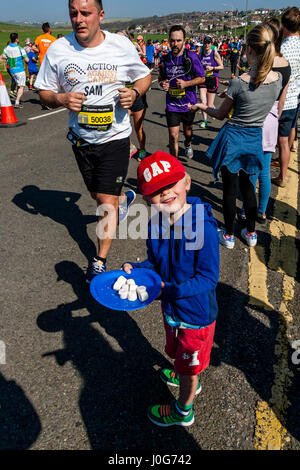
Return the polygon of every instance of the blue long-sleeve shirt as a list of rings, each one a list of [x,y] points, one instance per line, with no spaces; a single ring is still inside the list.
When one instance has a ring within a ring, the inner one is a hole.
[[[201,202],[200,198],[186,198],[191,207],[172,227],[160,214],[150,220],[148,232],[147,249],[148,258],[140,263],[131,263],[134,268],[149,268],[154,270],[160,275],[165,286],[162,290],[161,300],[167,321],[174,324],[182,322],[193,327],[203,327],[207,326],[215,321],[218,313],[218,309],[216,297],[216,288],[219,276],[219,242],[216,222],[212,214],[210,205]]]

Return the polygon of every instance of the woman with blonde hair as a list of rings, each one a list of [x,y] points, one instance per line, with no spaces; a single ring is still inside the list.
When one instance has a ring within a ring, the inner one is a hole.
[[[270,165],[277,165],[277,160],[271,163],[272,155],[275,152],[278,138],[278,121],[282,113],[290,80],[291,70],[290,64],[282,55],[280,51],[283,38],[283,32],[281,23],[277,18],[273,18],[265,22],[272,28],[274,34],[275,56],[272,70],[276,72],[280,72],[282,76],[282,88],[278,98],[275,102],[264,123],[263,130],[263,143],[264,157],[262,170],[254,175],[251,175],[250,179],[255,189],[257,185],[257,180],[259,181],[258,200],[258,208],[257,221],[260,223],[266,223],[266,211],[271,190],[271,182]],[[245,217],[242,210],[241,218]]]
[[[282,78],[280,73],[272,71],[275,56],[274,31],[269,25],[262,24],[253,28],[247,36],[247,47],[246,52],[250,70],[231,81],[222,104],[218,109],[213,109],[199,103],[189,108],[195,112],[199,109],[216,119],[223,120],[232,108],[234,109],[231,119],[224,125],[206,153],[212,162],[214,175],[217,180],[222,173],[223,189],[223,209],[225,228],[219,231],[220,243],[231,250],[235,244],[234,227],[236,212],[236,200],[238,189],[238,181],[244,203],[246,218],[246,227],[242,229],[241,234],[248,246],[255,246],[257,242],[257,235],[255,229],[257,213],[257,205],[254,187],[250,180],[250,176],[262,171],[264,155],[262,144],[262,127],[267,116],[278,97],[282,87]]]

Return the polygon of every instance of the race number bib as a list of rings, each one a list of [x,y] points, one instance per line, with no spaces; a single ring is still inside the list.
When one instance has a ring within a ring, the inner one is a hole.
[[[169,88],[169,95],[173,97],[174,98],[181,98],[185,97],[186,93],[185,89],[171,88]]]
[[[83,105],[80,113],[78,113],[78,124],[85,129],[101,131],[107,131],[111,126],[113,122],[114,114],[112,105],[96,106],[87,106]]]

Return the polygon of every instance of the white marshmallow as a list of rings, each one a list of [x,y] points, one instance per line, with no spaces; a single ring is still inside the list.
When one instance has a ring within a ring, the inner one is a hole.
[[[137,288],[137,292],[146,292],[146,287],[144,286],[138,286]]]
[[[144,302],[148,300],[149,296],[146,290],[139,291],[138,289],[137,293],[138,297],[141,302]]]
[[[124,276],[120,276],[115,283],[113,287],[114,290],[120,290],[121,287],[126,284],[126,278]]]
[[[131,301],[136,301],[137,299],[137,294],[136,290],[132,291],[130,290],[128,293],[128,300]]]
[[[128,293],[129,295],[128,291],[124,290],[120,290],[119,293],[120,299],[125,300],[128,298]]]
[[[137,286],[136,284],[132,285],[134,284],[130,284],[129,287],[129,292],[136,292],[137,290]]]
[[[129,290],[129,286],[126,284],[125,284],[118,290],[120,291],[124,291],[128,292]]]

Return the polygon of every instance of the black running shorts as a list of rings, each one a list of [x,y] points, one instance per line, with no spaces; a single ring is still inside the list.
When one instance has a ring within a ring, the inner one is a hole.
[[[180,126],[181,122],[185,125],[188,126],[192,126],[193,123],[195,118],[195,113],[191,111],[185,112],[178,112],[170,111],[166,110],[166,114],[167,122],[168,127],[176,127]]]
[[[218,88],[219,84],[218,77],[216,76],[212,76],[210,77],[206,77],[205,82],[204,84],[200,85],[199,84],[199,88],[206,88],[208,93],[217,93]]]
[[[80,147],[72,146],[78,166],[88,190],[92,192],[119,196],[126,178],[129,164],[130,148],[130,139],[127,138],[108,142],[103,144],[92,144]]]
[[[136,100],[135,100],[131,108],[130,108],[132,112],[138,112],[144,109],[147,109],[148,107],[147,101],[146,99],[146,95],[143,95]]]

